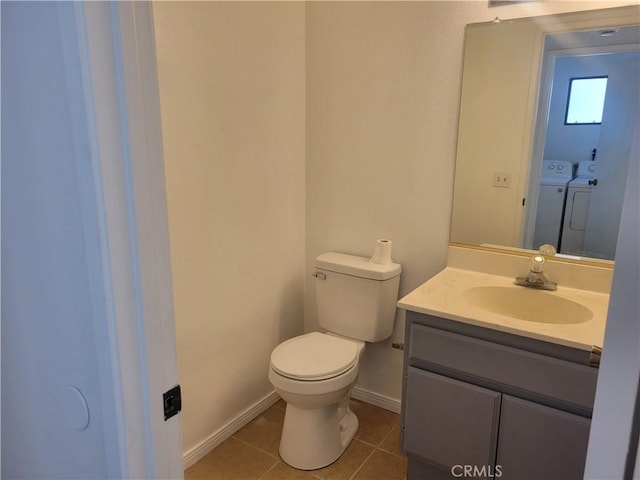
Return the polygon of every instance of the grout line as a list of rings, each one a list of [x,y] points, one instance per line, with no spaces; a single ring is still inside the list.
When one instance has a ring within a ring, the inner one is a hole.
[[[263,479],[269,472],[275,469],[277,465],[279,465],[280,462],[279,459],[275,463],[260,476],[257,480]]]
[[[382,445],[387,438],[395,431],[396,427],[393,427],[391,431],[386,434],[383,439],[376,448],[382,451],[401,458],[406,458],[406,455],[401,452],[399,453],[401,454],[386,449],[380,446],[381,445]],[[397,447],[399,448],[399,444]]]
[[[257,450],[269,456],[278,460],[280,460],[280,459],[279,455],[274,455],[274,454],[254,445],[248,442],[233,435],[231,438],[240,442]]]
[[[374,449],[379,447],[377,445],[366,441],[358,438],[354,437],[355,438],[351,441],[356,440],[369,446],[373,447]]]
[[[361,439],[356,436],[355,435],[354,439],[366,444],[374,447],[375,448],[381,448],[380,446],[384,441],[393,431],[395,427],[392,427],[388,432],[384,434],[382,438],[376,443],[372,443]]]
[[[350,480],[354,479],[357,474],[362,468],[367,461],[369,460],[376,450],[376,448],[374,448],[371,452],[362,462],[354,472],[349,478],[348,480]]]
[[[376,448],[376,449],[381,451],[382,452],[389,454],[396,457],[404,459],[407,458],[407,455],[402,453],[401,454],[395,453],[385,449],[381,448]]]

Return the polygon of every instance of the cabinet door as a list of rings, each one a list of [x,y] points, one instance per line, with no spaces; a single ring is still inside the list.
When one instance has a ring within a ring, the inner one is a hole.
[[[456,465],[472,465],[492,472],[495,459],[498,424],[501,397],[499,393],[409,366],[407,375],[406,392],[404,447],[409,453],[417,455],[448,472]]]
[[[583,477],[590,426],[589,419],[553,408],[505,395],[503,395],[497,460],[496,467],[501,469],[502,479],[577,479]]]

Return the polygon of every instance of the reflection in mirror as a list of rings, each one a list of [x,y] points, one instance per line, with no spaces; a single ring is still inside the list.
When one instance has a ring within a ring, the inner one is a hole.
[[[532,168],[535,160],[542,160],[542,167],[536,177],[537,182],[529,185],[529,204],[526,208],[526,218],[535,218],[534,228],[525,231],[525,245],[535,247],[545,243],[552,244],[563,254],[601,258],[613,260],[614,256],[633,136],[637,132],[638,104],[638,86],[640,82],[640,27],[622,27],[606,30],[606,36],[602,36],[602,30],[573,32],[571,40],[580,47],[568,46],[563,34],[548,35],[545,44],[542,81],[545,90],[551,90],[549,102],[538,106],[546,121],[541,123],[541,131],[536,134],[545,139],[541,156],[532,156]],[[592,91],[581,101],[597,108],[591,115],[593,122],[567,122],[571,104],[572,86],[576,79],[586,82],[597,82],[604,87],[601,94]]]
[[[639,9],[635,7],[619,8],[469,25],[466,32],[451,240],[456,243],[537,250],[543,244],[552,244],[562,256],[613,259],[614,255],[628,163],[632,155],[638,155],[640,44]],[[607,77],[601,122],[565,123],[572,78]]]

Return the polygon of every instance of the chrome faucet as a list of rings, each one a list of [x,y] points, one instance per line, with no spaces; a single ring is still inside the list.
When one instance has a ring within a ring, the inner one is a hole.
[[[549,280],[543,275],[543,268],[545,261],[544,257],[541,255],[534,255],[531,259],[530,271],[525,277],[516,277],[515,284],[526,287],[553,291],[557,290],[557,283]]]

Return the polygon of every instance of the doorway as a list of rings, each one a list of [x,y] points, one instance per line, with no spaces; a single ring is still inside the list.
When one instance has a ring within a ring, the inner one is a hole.
[[[639,112],[638,90],[640,65],[640,27],[635,26],[603,31],[586,31],[547,35],[545,42],[543,68],[540,85],[539,108],[531,167],[523,236],[526,248],[538,249],[544,243],[551,243],[560,254],[613,260],[614,256],[626,175],[630,157],[639,153],[632,151],[633,137],[637,135]],[[566,123],[566,116],[571,83],[575,78],[606,77],[607,83],[602,120],[590,123]],[[547,186],[549,169],[558,165],[567,166],[572,172],[555,183],[552,188]],[[552,189],[554,197],[552,202],[547,197]],[[549,204],[557,211],[552,215],[549,211]]]

